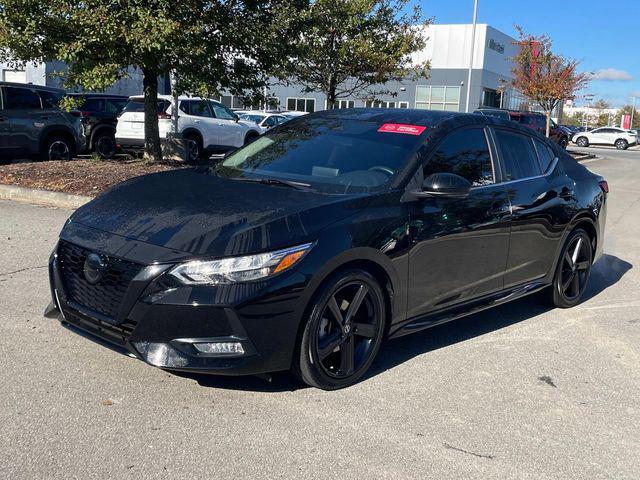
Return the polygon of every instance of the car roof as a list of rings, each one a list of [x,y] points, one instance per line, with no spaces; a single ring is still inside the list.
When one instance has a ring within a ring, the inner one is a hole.
[[[210,99],[199,97],[183,96],[179,96],[178,100],[181,101],[195,100],[194,101],[205,100],[214,101],[212,102],[221,103],[214,99]],[[158,95],[158,100],[172,101],[173,97],[170,95]],[[134,100],[138,101],[140,100],[144,100],[144,96],[140,95],[129,96],[129,100]]]
[[[126,99],[130,98],[127,96],[114,94],[98,93],[89,93],[73,92],[66,95],[73,97],[96,98],[107,98]]]
[[[65,90],[59,88],[47,86],[39,85],[31,83],[26,83],[10,82],[0,81],[0,86],[16,87],[23,88],[32,88],[40,90],[44,90],[59,93],[65,93]]]

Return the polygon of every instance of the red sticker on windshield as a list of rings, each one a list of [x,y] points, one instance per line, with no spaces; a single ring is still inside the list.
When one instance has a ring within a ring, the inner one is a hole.
[[[414,135],[420,135],[426,130],[426,126],[422,126],[403,124],[386,123],[381,126],[378,130],[378,132],[389,133],[396,133]]]

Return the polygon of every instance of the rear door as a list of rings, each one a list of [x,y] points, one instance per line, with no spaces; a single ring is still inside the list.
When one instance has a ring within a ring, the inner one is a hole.
[[[216,118],[214,116],[208,101],[204,100],[184,100],[180,102],[181,118],[180,128],[183,132],[188,128],[193,128],[199,131],[203,139],[203,145],[205,148],[218,145],[220,141],[220,133]]]
[[[507,190],[497,180],[486,130],[480,125],[456,130],[448,135],[425,160],[419,181],[434,173],[453,173],[464,177],[472,183],[471,191],[466,198],[434,197],[410,204],[410,230],[413,244],[409,256],[409,277],[408,316],[415,317],[438,310],[501,290],[509,245],[510,211]]]
[[[241,147],[244,143],[244,137],[247,130],[245,126],[237,122],[237,116],[223,105],[214,101],[209,101],[210,104],[214,113],[219,134],[219,140],[218,145],[225,147]]]
[[[543,141],[523,133],[503,128],[495,128],[493,131],[500,156],[505,188],[508,193],[512,211],[511,220],[511,238],[504,281],[507,288],[536,281],[545,276],[552,268],[559,242],[570,219],[575,205],[575,184],[562,170],[553,150]]]
[[[9,150],[31,154],[38,152],[40,136],[47,124],[47,115],[43,112],[40,98],[33,88],[25,87],[4,86],[4,114],[10,126],[8,146]]]

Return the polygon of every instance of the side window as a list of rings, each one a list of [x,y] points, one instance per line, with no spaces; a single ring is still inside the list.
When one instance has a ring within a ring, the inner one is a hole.
[[[37,91],[41,99],[42,105],[44,109],[57,109],[60,107],[60,103],[63,97],[62,93],[41,90],[43,91]]]
[[[188,115],[190,114],[190,106],[191,102],[187,101],[181,101],[179,105],[179,110]]]
[[[12,110],[41,109],[40,97],[33,90],[25,88],[5,87],[5,110]]]
[[[268,117],[264,122],[264,126],[271,127],[275,126],[278,122],[276,117],[270,116],[272,117]]]
[[[480,186],[494,183],[494,179],[490,153],[485,133],[482,128],[469,128],[456,131],[449,135],[437,148],[425,165],[423,171],[425,178],[434,173],[451,173],[459,175],[465,178],[474,186]]]
[[[100,113],[105,110],[105,100],[100,98],[88,98],[80,109],[84,110],[84,111]]]
[[[498,129],[496,133],[497,140],[505,168],[505,180],[508,181],[537,176],[541,174],[541,170],[537,158],[536,152],[533,145],[532,138],[522,134]]]
[[[535,146],[537,151],[543,173],[546,172],[553,161],[555,157],[555,155],[551,149],[541,141],[534,139]]]
[[[195,116],[202,117],[211,118],[212,116],[211,112],[208,105],[208,101],[199,101],[190,101],[190,113]]]
[[[213,110],[215,118],[226,120],[235,120],[235,115],[231,111],[221,104],[214,102],[209,102]]]
[[[105,108],[107,113],[112,114],[119,114],[124,108],[128,100],[122,99],[107,99]]]

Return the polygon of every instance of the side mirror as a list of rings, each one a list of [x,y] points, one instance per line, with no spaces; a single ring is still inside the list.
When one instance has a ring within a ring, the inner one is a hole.
[[[449,173],[434,173],[425,178],[422,184],[420,191],[413,193],[420,197],[436,196],[457,197],[464,197],[468,195],[472,185],[468,180],[458,175]]]
[[[234,120],[236,123],[239,122],[240,117],[236,114],[234,114]]]

